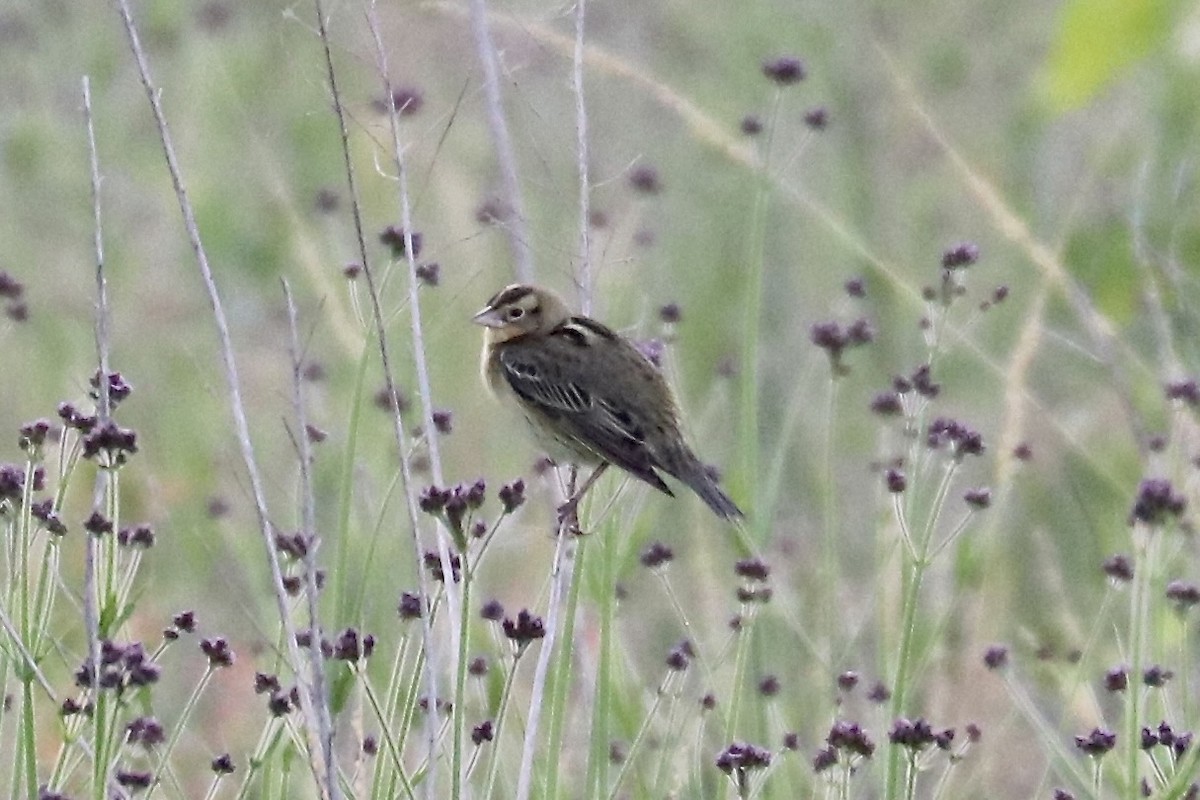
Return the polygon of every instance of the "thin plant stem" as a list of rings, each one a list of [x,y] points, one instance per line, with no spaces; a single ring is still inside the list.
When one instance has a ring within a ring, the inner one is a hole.
[[[466,654],[469,648],[470,614],[470,594],[472,582],[468,573],[469,553],[468,549],[464,549],[460,555],[462,563],[462,589],[458,629],[459,637],[457,656],[455,663],[456,671],[454,706],[452,713],[452,760],[451,764],[452,798],[463,798],[464,784],[467,773],[467,764],[464,759],[464,752],[467,663]]]
[[[277,744],[282,736],[282,727],[277,718],[271,718],[264,727],[255,746],[254,750],[248,760],[248,767],[243,774],[237,792],[234,796],[236,800],[243,800],[247,797],[256,777],[268,762],[268,756]]]
[[[371,682],[360,664],[355,663],[353,667],[363,687],[368,702],[380,723],[380,729],[395,771],[399,777],[404,788],[406,796],[412,800],[415,796],[415,791],[404,767],[403,753],[388,724],[388,719]]]
[[[915,800],[918,771],[915,754],[909,753],[906,761],[905,800]]]
[[[566,717],[565,700],[571,684],[571,668],[573,661],[573,651],[570,646],[559,647],[553,677],[546,751],[548,755],[544,797],[548,800],[555,800],[558,795],[559,770],[562,760],[562,740]],[[573,569],[575,574],[569,580],[567,601],[564,616],[562,640],[570,644],[574,639],[574,624],[577,615],[581,581],[587,538],[577,540]]]
[[[824,469],[824,486],[822,554],[823,591],[822,614],[826,627],[827,657],[832,668],[833,656],[839,650],[837,641],[840,628],[837,620],[838,554],[837,547],[839,538],[837,515],[837,505],[838,497],[834,465],[834,443],[837,422],[836,418],[837,400],[841,381],[835,373],[830,375],[826,411],[823,461]]]
[[[416,255],[413,239],[413,223],[408,181],[408,170],[399,131],[399,111],[391,101],[393,95],[385,49],[380,35],[374,0],[368,8],[368,23],[374,43],[377,68],[388,99],[387,103],[406,260],[408,270],[410,334],[423,420],[423,428],[433,479],[438,486],[444,484],[438,428],[434,421],[434,412],[419,298]],[[457,690],[452,710],[452,760],[451,764],[452,798],[462,798],[465,765],[463,758],[465,727],[465,706],[463,689],[466,679],[466,655],[469,645],[468,606],[469,579],[464,571],[461,598],[450,580],[446,588],[453,639],[456,648],[452,654]],[[447,537],[438,535],[437,548],[443,575],[453,575]],[[467,554],[464,547],[461,558],[466,562]]]
[[[89,76],[84,76],[82,83],[83,103],[88,142],[93,210],[94,249],[96,261],[96,302],[95,335],[100,382],[97,416],[100,425],[106,421],[110,412],[108,346],[107,284],[104,267],[101,196],[101,181],[93,120]],[[84,567],[84,625],[92,676],[100,676],[100,640],[96,569],[97,553],[96,536],[85,536]],[[97,757],[92,762],[92,783],[94,791],[101,791],[107,784],[105,759]],[[98,470],[93,493],[93,509],[99,508],[102,490],[102,482],[106,480],[106,471]],[[93,743],[98,757],[101,753],[98,741]]]
[[[1102,633],[1109,626],[1109,615],[1114,604],[1117,593],[1110,582],[1093,617],[1094,621],[1089,632],[1088,636],[1080,650],[1080,656],[1078,663],[1081,667],[1091,662],[1090,658]],[[1075,670],[1064,694],[1067,702],[1059,716],[1058,723],[1060,728],[1068,715],[1070,707],[1074,701],[1075,696],[1081,685],[1085,685],[1088,677],[1084,669],[1080,668]]]
[[[130,10],[128,0],[118,0],[117,5],[157,129],[184,224],[210,304],[218,336],[222,366],[227,386],[229,403],[241,456],[248,479],[256,513],[259,531],[266,552],[278,614],[284,634],[289,663],[299,676],[302,661],[289,611],[289,599],[283,584],[283,575],[274,541],[263,481],[258,466],[242,396],[241,384],[229,325],[188,194],[158,91],[150,74],[149,64]],[[303,711],[313,731],[318,729],[308,692],[304,690],[301,694]]]
[[[899,493],[892,493],[892,505],[899,532],[909,559],[913,561],[917,560],[917,552],[909,526],[903,496]]]
[[[749,238],[751,250],[748,260],[749,268],[745,282],[745,309],[743,313],[745,328],[742,352],[741,377],[741,405],[739,417],[739,438],[742,456],[740,481],[746,496],[751,497],[756,491],[759,464],[758,397],[759,387],[758,360],[763,283],[765,268],[765,246],[770,189],[771,185],[768,169],[771,148],[780,100],[780,93],[776,91],[766,126],[766,135],[757,177]],[[756,527],[766,526],[765,518]],[[760,514],[755,519],[764,518],[766,514]]]
[[[1193,746],[1188,749],[1182,758],[1175,761],[1173,778],[1168,786],[1164,787],[1161,796],[1170,800],[1181,800],[1189,790],[1196,774],[1197,764],[1200,759],[1200,750]]]
[[[670,792],[664,786],[667,780],[667,772],[672,764],[673,749],[677,747],[682,737],[682,729],[677,727],[677,722],[682,725],[679,700],[682,686],[670,695],[666,721],[663,727],[665,731],[661,745],[662,756],[659,761],[652,785],[652,790],[656,796],[670,796]]]
[[[367,581],[351,581],[352,572],[349,564],[352,551],[349,540],[355,481],[354,476],[358,463],[358,446],[363,407],[363,395],[371,345],[364,341],[356,366],[354,383],[346,429],[346,439],[340,472],[336,548],[336,565],[331,576],[335,583],[335,618],[344,619],[357,618],[367,589]],[[352,595],[349,586],[357,583],[358,592]]]
[[[932,501],[927,521],[920,533],[919,541],[913,542],[912,560],[902,567],[904,584],[902,603],[900,638],[890,711],[892,719],[902,717],[906,712],[913,677],[912,673],[920,592],[926,570],[929,565],[929,555],[931,542],[957,462],[952,461],[946,465]],[[900,748],[893,746],[889,750],[885,776],[885,797],[892,800],[899,790]]]
[[[1182,700],[1182,718],[1189,726],[1193,721],[1193,700],[1190,689],[1191,689],[1190,675],[1192,667],[1192,652],[1189,633],[1190,627],[1186,620],[1181,618],[1179,641],[1178,662],[1180,666],[1179,674],[1180,688],[1180,696]]]
[[[58,703],[58,697],[52,685],[38,665],[38,661],[22,640],[15,624],[4,611],[3,606],[0,606],[0,626],[11,641],[20,658],[20,663],[17,667],[18,672],[28,672],[43,691],[47,698],[53,703]],[[5,659],[2,665],[5,669],[15,660]]]
[[[215,775],[210,782],[207,790],[204,796],[203,800],[211,800],[215,797],[221,782],[221,775]]]
[[[606,796],[611,800],[615,800],[618,795],[620,788],[631,768],[662,702],[663,697],[668,694],[670,684],[675,676],[673,672],[667,676],[657,690],[653,701],[645,716],[633,741],[630,745],[627,755],[616,778]]]
[[[1130,684],[1126,692],[1124,713],[1126,726],[1124,748],[1126,755],[1126,773],[1125,796],[1131,800],[1136,800],[1140,795],[1138,763],[1141,750],[1137,745],[1140,736],[1142,689],[1140,682],[1145,652],[1145,637],[1149,613],[1148,602],[1149,586],[1154,570],[1154,554],[1159,532],[1152,526],[1134,526],[1134,571],[1130,593],[1129,666]]]
[[[337,80],[323,7],[321,0],[314,0],[320,38],[334,111],[338,123],[344,167],[358,249],[371,303],[375,335],[379,350],[386,394],[392,401],[399,396],[392,368],[379,292],[368,254],[357,185],[350,149],[348,127]],[[406,503],[416,564],[421,564],[423,555],[420,534],[420,523],[403,419],[399,407],[394,407],[392,417],[395,445],[405,492]],[[432,627],[432,612],[421,617],[426,670],[427,697],[437,698],[436,652]],[[436,751],[438,735],[438,713],[436,701],[431,701],[426,721],[426,733],[430,756]],[[439,555],[444,575],[452,575],[444,537],[437,537]],[[436,770],[431,770],[424,788],[428,796],[436,797]],[[429,597],[428,584],[424,570],[418,569],[417,576],[421,597]],[[410,228],[405,234],[406,250],[413,251]],[[446,589],[449,596],[455,593],[452,583]]]
[[[157,789],[161,787],[161,777],[167,769],[168,760],[186,729],[188,721],[195,710],[200,697],[216,672],[218,668],[210,665],[195,686],[186,701],[167,741],[160,749],[155,749],[158,756],[153,772],[154,780],[146,794],[147,799],[152,797]]]
[[[689,618],[664,570],[659,568],[652,571],[663,586],[670,602],[683,627],[688,639],[693,643],[697,653],[697,660],[700,664],[706,679],[711,686],[715,683],[711,665],[700,649],[700,645]]]
[[[966,756],[969,745],[964,745],[954,753],[941,771],[932,793],[932,800],[939,800],[946,796],[947,787],[950,786],[952,777],[955,773],[955,768],[960,761]]]
[[[500,191],[508,212],[505,225],[514,259],[514,269],[517,280],[523,283],[530,283],[534,277],[533,259],[512,141],[503,107],[496,52],[490,32],[486,0],[469,0],[469,13],[476,51],[482,68],[486,117],[500,175]]]
[[[558,636],[559,617],[562,612],[562,597],[568,587],[564,586],[573,572],[564,568],[570,557],[568,539],[572,536],[569,532],[569,520],[565,519],[558,526],[553,564],[551,574],[551,589],[545,628],[546,634],[541,643],[533,682],[517,785],[516,800],[528,800],[532,786],[533,759],[537,746],[537,737],[551,655]]]
[[[1049,744],[1059,769],[1072,781],[1076,789],[1083,790],[1090,785],[1090,777],[1082,771],[1078,764],[1078,759],[1062,743],[1061,735],[1043,715],[1040,707],[1026,692],[1020,682],[1013,676],[1006,673],[1004,677],[1005,687],[1018,710],[1026,720],[1038,733],[1038,741]]]
[[[1153,751],[1147,751],[1147,755],[1156,779],[1159,785],[1166,785],[1168,782],[1168,777],[1158,759],[1154,756]]]
[[[289,327],[292,374],[293,410],[298,432],[296,439],[298,449],[302,494],[303,536],[311,538],[312,544],[304,549],[305,590],[309,629],[311,633],[308,660],[311,701],[317,719],[317,729],[314,733],[318,742],[321,763],[316,772],[319,781],[323,781],[326,798],[337,798],[338,792],[333,747],[333,726],[326,686],[325,661],[321,649],[321,629],[318,602],[317,563],[316,556],[319,546],[316,530],[316,505],[311,472],[313,457],[311,442],[308,433],[307,413],[303,397],[303,356],[299,339],[296,307],[289,284],[283,279],[282,284],[285,297]]]
[[[493,748],[485,783],[484,798],[492,798],[499,767],[501,760],[499,749],[504,722],[507,718],[514,683],[520,658],[515,656],[505,681],[498,710],[495,719],[493,740],[497,746]]]
[[[403,636],[394,654],[388,680],[386,706],[376,720],[381,729],[391,732],[392,722],[395,717],[401,693],[399,690],[400,680],[403,673],[403,667],[410,640],[410,636]],[[388,763],[386,759],[376,759],[371,786],[371,797],[381,797],[380,792],[383,785],[383,773]],[[403,750],[404,732],[400,732],[397,738],[400,743],[399,748]]]
[[[730,741],[737,736],[737,726],[742,705],[743,686],[748,665],[755,613],[752,608],[741,614],[741,623],[735,634],[736,641],[734,675],[730,687],[730,710],[726,720],[724,739]]]
[[[37,786],[37,731],[35,723],[35,697],[32,686],[36,680],[40,633],[33,624],[33,612],[30,601],[33,580],[30,570],[30,558],[33,545],[33,531],[31,505],[34,464],[29,460],[25,471],[20,510],[16,514],[17,535],[13,538],[18,552],[9,567],[16,566],[16,572],[10,576],[10,589],[17,594],[17,619],[15,625],[6,624],[12,644],[24,654],[24,662],[16,666],[16,675],[22,687],[20,699],[19,742],[15,767],[12,775],[14,796],[18,793],[17,787],[23,782],[28,797],[35,797]]]
[[[810,407],[799,399],[799,393],[813,382],[812,374],[814,361],[810,359],[796,375],[794,386],[785,396],[791,398],[787,405],[786,415],[783,422],[775,431],[775,439],[777,446],[770,465],[764,471],[766,478],[762,481],[764,488],[761,493],[761,506],[765,509],[774,509],[780,496],[786,470],[791,456],[797,451],[793,445],[797,440],[795,431],[801,422],[806,420],[811,411]]]
[[[927,564],[930,560],[932,540],[945,507],[945,501],[952,483],[952,479],[957,470],[958,463],[957,456],[943,468],[941,478],[931,504],[927,521],[918,544],[918,560]]]
[[[599,613],[599,651],[595,691],[593,696],[587,776],[584,793],[590,797],[598,797],[607,785],[609,760],[608,756],[609,718],[611,708],[613,641],[615,621],[615,605],[614,592],[616,545],[609,538],[601,538],[602,553],[600,561],[600,579],[601,595]]]
[[[579,291],[582,313],[586,316],[591,315],[594,284],[590,254],[590,193],[588,119],[584,90],[584,63],[586,0],[575,0],[575,43],[572,58],[572,84],[576,115],[576,145],[579,198],[579,259],[576,279]]]
[[[972,510],[968,510],[959,521],[947,536],[932,549],[928,556],[930,560],[934,560],[945,550],[956,541],[967,528],[969,524],[975,517],[975,512]]]
[[[22,676],[22,685],[20,727],[21,729],[19,753],[19,769],[14,772],[14,779],[18,776],[24,780],[26,796],[30,798],[37,797],[37,770],[36,731],[32,682],[30,678]],[[14,790],[17,782],[14,781]]]
[[[408,302],[413,348],[419,395],[422,405],[424,432],[433,479],[440,484],[444,482],[438,429],[434,422],[432,397],[418,289],[420,282],[417,275],[416,253],[413,241],[413,224],[410,193],[408,187],[408,169],[399,130],[399,111],[390,102],[392,91],[385,48],[380,35],[374,0],[372,0],[368,13],[368,20],[374,43],[378,70],[389,100],[388,106],[398,198],[404,235],[405,259],[409,269],[409,293]],[[451,591],[448,593],[452,610],[456,610]]]

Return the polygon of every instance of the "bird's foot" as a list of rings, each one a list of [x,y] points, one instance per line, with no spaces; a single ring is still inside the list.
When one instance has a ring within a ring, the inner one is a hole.
[[[560,532],[580,535],[584,534],[579,525],[578,510],[579,496],[575,495],[562,504],[557,509],[557,525]]]

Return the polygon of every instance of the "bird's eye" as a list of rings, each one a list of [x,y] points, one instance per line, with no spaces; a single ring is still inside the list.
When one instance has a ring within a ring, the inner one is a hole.
[[[525,312],[523,308],[519,307],[513,307],[508,310],[507,315],[510,320],[515,320],[519,319],[523,316]]]

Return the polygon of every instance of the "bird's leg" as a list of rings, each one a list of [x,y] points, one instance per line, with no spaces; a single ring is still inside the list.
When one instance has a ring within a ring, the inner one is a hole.
[[[593,485],[605,471],[608,466],[608,462],[601,462],[592,472],[579,488],[573,491],[568,500],[557,508],[558,523],[561,529],[568,530],[578,530],[578,504]]]

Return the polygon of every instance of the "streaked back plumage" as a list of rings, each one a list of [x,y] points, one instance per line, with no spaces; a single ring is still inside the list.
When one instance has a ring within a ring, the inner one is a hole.
[[[671,475],[691,487],[718,515],[727,518],[743,516],[682,438],[676,402],[666,380],[633,344],[603,324],[586,317],[571,315],[564,301],[548,289],[516,284],[499,291],[474,320],[487,327],[483,359],[484,380],[495,394],[513,396],[540,440],[557,457],[581,464],[612,463],[666,494],[672,493],[657,471]]]

